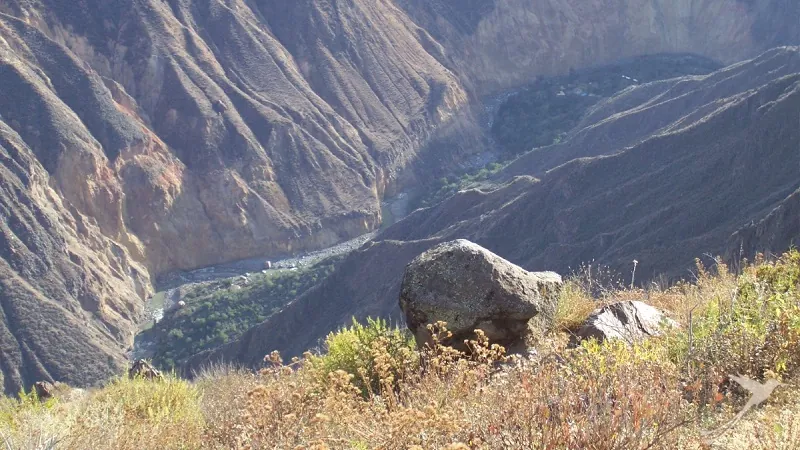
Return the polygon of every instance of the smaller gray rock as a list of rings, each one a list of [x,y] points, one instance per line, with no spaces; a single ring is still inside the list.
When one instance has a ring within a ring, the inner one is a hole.
[[[532,273],[469,241],[458,240],[439,245],[418,256],[406,268],[401,288],[400,306],[405,315],[408,327],[415,335],[420,346],[430,340],[426,325],[440,321],[446,322],[453,335],[451,345],[458,347],[464,340],[474,338],[474,329],[482,329],[491,342],[509,346],[520,343],[530,331],[544,331],[552,322],[562,284],[561,276],[552,272]]]
[[[587,339],[594,338],[600,341],[612,339],[621,339],[631,343],[640,341],[648,337],[660,335],[665,328],[678,327],[677,323],[660,310],[640,301],[624,301],[595,310],[577,332],[578,339]]]

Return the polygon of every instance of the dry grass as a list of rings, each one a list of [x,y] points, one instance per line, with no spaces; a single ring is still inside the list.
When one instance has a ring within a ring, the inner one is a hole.
[[[644,290],[602,287],[596,279],[572,279],[563,291],[556,329],[572,330],[599,304],[624,299],[643,299],[668,311],[683,327],[665,336],[637,344],[587,342],[573,351],[556,344],[540,347],[537,359],[511,359],[480,335],[466,354],[438,345],[421,352],[409,351],[406,335],[379,322],[350,327],[328,338],[327,353],[284,364],[276,353],[265,359],[269,367],[257,373],[220,367],[202,373],[193,384],[172,378],[154,383],[138,380],[118,380],[99,390],[43,403],[26,396],[20,401],[0,401],[0,432],[6,448],[37,449],[261,448],[266,449],[599,449],[800,449],[800,390],[795,386],[800,370],[800,257],[796,251],[773,263],[760,262],[736,276],[719,263],[710,270],[698,265],[697,279],[688,284]],[[759,379],[777,377],[785,382],[765,407],[750,411],[739,424],[709,443],[700,436],[702,431],[714,429],[731,419],[748,398],[726,380],[726,374],[737,372]],[[441,323],[431,328],[435,342],[448,335]],[[562,342],[560,330],[545,341]]]
[[[800,449],[800,398],[797,398],[797,391],[791,391],[792,399],[787,403],[783,403],[778,400],[776,405],[769,405],[762,409],[752,412],[749,420],[743,422],[730,433],[723,436],[714,444],[713,448],[718,449],[743,450],[793,450]],[[784,396],[788,393],[784,392]]]
[[[63,448],[96,448],[100,447],[120,449],[165,448],[170,449],[187,449],[200,447],[205,423],[200,407],[200,393],[197,387],[183,380],[168,378],[162,382],[151,382],[143,379],[131,380],[121,377],[102,389],[95,392],[78,407],[74,424],[61,442]]]
[[[599,302],[586,291],[585,287],[573,279],[565,281],[557,306],[554,328],[559,331],[568,332],[573,331],[582,325],[593,311],[599,307]]]
[[[597,346],[572,353],[563,362],[555,359],[497,369],[496,363],[503,359],[502,350],[483,341],[474,342],[472,355],[457,354],[450,349],[440,348],[425,355],[426,371],[402,382],[398,389],[384,390],[365,399],[352,381],[354,376],[342,371],[332,373],[323,387],[304,370],[292,370],[284,366],[265,371],[260,385],[249,393],[250,401],[241,415],[242,433],[232,441],[215,443],[220,447],[248,444],[256,448],[378,448],[386,449],[443,448],[460,442],[467,448],[600,448],[609,449],[660,448],[657,443],[689,421],[692,409],[682,398],[673,368],[646,357],[631,356],[624,346]]]
[[[200,447],[204,422],[199,403],[199,391],[195,386],[185,381],[171,378],[155,383],[140,379],[134,380],[122,378],[111,382],[108,386],[87,394],[79,390],[41,403],[31,394],[23,395],[19,401],[4,400],[0,433],[3,445],[9,449],[43,449],[60,448],[79,449],[100,448],[129,449],[158,448],[179,449]]]
[[[204,448],[232,448],[220,444],[236,442],[237,438],[242,435],[242,412],[246,410],[249,399],[249,393],[257,388],[262,383],[262,379],[259,375],[246,370],[220,366],[215,366],[198,375],[196,382],[197,388],[202,394],[199,407],[205,419],[206,427],[203,434]]]
[[[33,395],[21,396],[20,401],[4,398],[0,403],[0,440],[6,449],[47,449],[52,448],[66,436],[75,423],[76,409],[74,404],[66,407],[54,401],[40,402]]]

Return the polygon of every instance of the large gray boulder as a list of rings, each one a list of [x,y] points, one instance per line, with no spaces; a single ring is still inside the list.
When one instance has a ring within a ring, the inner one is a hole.
[[[491,341],[508,346],[521,342],[530,331],[543,332],[552,323],[562,283],[561,276],[552,272],[532,273],[467,240],[457,240],[438,245],[417,257],[406,268],[401,288],[400,306],[405,315],[408,327],[416,335],[418,344],[422,345],[430,340],[426,325],[440,321],[447,322],[448,328],[453,334],[452,345],[457,346],[465,340],[473,337],[475,328],[483,330]]]
[[[600,341],[612,339],[621,339],[633,343],[649,337],[660,335],[665,329],[679,326],[677,322],[667,317],[665,313],[654,307],[640,301],[625,301],[606,306],[593,312],[576,334],[579,339],[589,339],[594,338]]]

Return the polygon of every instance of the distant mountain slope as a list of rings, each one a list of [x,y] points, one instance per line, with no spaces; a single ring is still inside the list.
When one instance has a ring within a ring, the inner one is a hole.
[[[725,256],[727,261],[736,266],[746,258],[752,261],[754,256],[759,253],[773,256],[782,249],[793,248],[800,246],[800,188],[782,200],[776,207],[760,220],[755,219],[745,225],[731,236]]]
[[[539,74],[558,73],[642,53],[690,51],[730,63],[799,37],[796,25],[800,5],[784,0],[693,0],[686,2],[611,0],[530,1],[380,0],[0,0],[0,115],[7,157],[0,162],[4,200],[3,242],[0,283],[11,287],[2,291],[4,388],[11,392],[40,378],[92,384],[117,367],[129,345],[153,278],[174,269],[190,269],[256,255],[272,255],[327,246],[377,227],[381,221],[380,203],[386,192],[396,191],[433,172],[460,165],[481,148],[475,144],[479,128],[467,111],[477,96],[521,85]],[[52,304],[51,329],[64,329],[65,341],[82,343],[69,352],[61,351],[47,333],[22,321],[14,311],[43,309]],[[94,368],[78,367],[75,361],[92,361]]]
[[[482,95],[531,81],[535,76],[565,74],[571,69],[600,65],[626,57],[644,54],[688,52],[698,54],[729,64],[753,57],[774,46],[800,44],[800,4],[792,0],[636,0],[396,0],[409,15],[446,48],[454,65]]]
[[[376,242],[351,255],[331,278],[234,343],[196,357],[191,366],[222,359],[257,365],[265,353],[278,348],[290,357],[316,344],[318,339],[353,316],[396,315],[399,284],[405,264],[421,252],[444,240],[467,238],[529,269],[566,271],[590,260],[627,272],[638,261],[637,280],[645,280],[662,273],[685,277],[695,258],[707,253],[719,256],[741,241],[748,251],[771,245],[776,253],[797,237],[796,192],[800,186],[800,114],[800,47],[774,49],[753,60],[705,76],[677,79],[633,88],[604,103],[565,144],[540,149],[518,160],[506,170],[538,174],[539,179],[522,174],[493,192],[464,191],[434,207],[417,211],[383,232]]]

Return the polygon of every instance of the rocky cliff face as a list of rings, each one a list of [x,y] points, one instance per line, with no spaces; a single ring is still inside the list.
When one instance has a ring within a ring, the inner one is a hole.
[[[376,227],[381,220],[379,203],[386,190],[413,181],[414,163],[457,164],[476,149],[466,145],[440,145],[442,130],[454,130],[453,120],[475,96],[518,85],[536,75],[560,72],[628,55],[664,51],[694,51],[727,61],[750,56],[770,46],[796,39],[798,6],[785,0],[699,0],[679,2],[614,0],[539,2],[516,0],[471,1],[435,0],[308,0],[289,2],[277,0],[80,0],[0,0],[0,122],[2,126],[4,218],[2,260],[3,303],[5,389],[12,391],[41,377],[83,384],[100,379],[114,367],[128,344],[152,277],[169,270],[192,268],[235,259],[325,246]],[[15,311],[37,311],[52,305],[52,326],[24,324]],[[57,352],[42,327],[62,330],[79,347]],[[99,368],[92,375],[70,363],[71,353],[90,354]],[[475,125],[467,118],[452,134],[467,136]]]
[[[131,328],[142,308],[142,303],[132,301],[145,295],[150,287],[146,268],[134,260],[122,246],[102,233],[100,221],[81,212],[62,198],[55,186],[51,185],[50,176],[20,135],[4,123],[0,123],[0,210],[4,219],[0,225],[0,367],[5,392],[15,392],[32,380],[56,379],[74,382],[98,380],[111,376],[126,364],[120,349],[129,344]],[[93,194],[107,194],[99,179]]]
[[[705,253],[725,254],[731,235],[750,222],[778,223],[769,217],[779,205],[789,209],[798,186],[797,170],[800,165],[800,132],[796,126],[800,104],[800,49],[790,47],[771,50],[751,61],[734,65],[709,75],[663,81],[627,90],[595,108],[565,143],[535,150],[515,161],[506,172],[520,175],[509,180],[507,185],[493,192],[467,191],[431,209],[418,211],[383,234],[386,239],[414,240],[436,236],[480,237],[477,242],[527,268],[550,267],[562,271],[593,259],[626,269],[634,258],[640,262],[636,273],[646,277],[663,273],[678,275],[691,265],[694,258]]]
[[[290,357],[314,346],[321,337],[353,316],[398,316],[396,304],[404,266],[420,253],[442,242],[458,238],[466,238],[529,270],[552,270],[565,273],[587,261],[608,265],[620,273],[629,273],[634,259],[638,260],[637,282],[662,274],[684,276],[696,257],[705,254],[720,255],[742,248],[748,257],[753,250],[783,251],[797,236],[797,201],[800,131],[797,126],[800,107],[800,47],[774,49],[751,61],[731,66],[706,76],[694,76],[653,83],[629,89],[597,106],[563,144],[542,148],[519,158],[499,176],[508,180],[493,191],[465,190],[436,206],[418,210],[380,234],[373,243],[350,255],[330,278],[233,343],[193,358],[190,367],[222,359],[258,365],[264,354],[277,348]]]
[[[634,55],[662,53],[696,53],[729,64],[754,56],[774,46],[799,43],[800,33],[796,25],[800,19],[800,7],[790,0],[542,0],[398,0],[398,4],[444,46],[453,63],[481,93],[490,93],[527,82],[539,75],[565,74],[571,69],[599,65]]]

